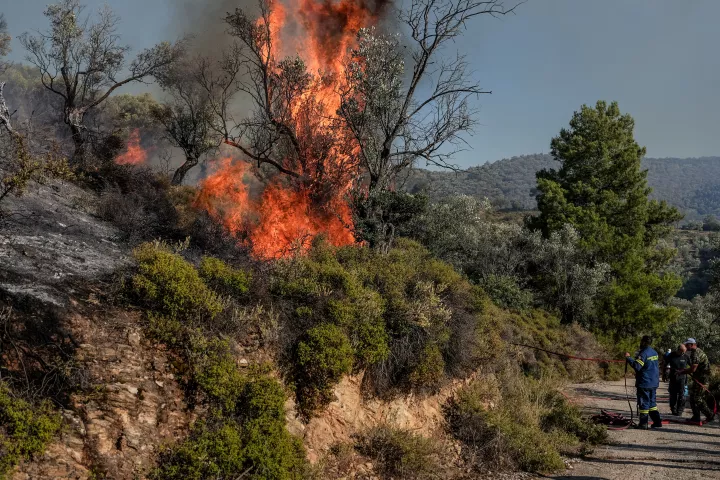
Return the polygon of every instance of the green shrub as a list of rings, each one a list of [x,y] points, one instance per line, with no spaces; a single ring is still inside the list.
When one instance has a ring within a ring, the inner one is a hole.
[[[148,334],[168,346],[175,354],[175,364],[190,393],[201,393],[197,397],[208,406],[202,418],[196,422],[186,440],[161,452],[158,465],[151,477],[157,479],[194,479],[217,478],[290,479],[301,478],[305,465],[305,455],[301,443],[289,434],[285,425],[285,392],[279,382],[254,370],[245,375],[238,366],[228,339],[213,333],[218,331],[216,316],[224,307],[216,293],[210,289],[196,269],[181,257],[161,245],[146,243],[134,251],[141,270],[132,280],[137,293],[144,296],[155,310],[148,312]],[[212,286],[230,293],[241,295],[248,292],[250,276],[216,259],[205,257],[199,271]],[[235,309],[234,316],[247,321],[262,313],[262,307],[244,311]],[[196,318],[215,318],[213,325],[191,321]]]
[[[477,461],[494,464],[501,467],[512,468],[518,467],[526,471],[539,472],[549,472],[564,468],[564,464],[555,445],[555,439],[541,430],[539,424],[522,411],[528,404],[518,404],[518,398],[498,398],[499,393],[496,385],[487,390],[482,383],[477,382],[461,390],[450,403],[446,415],[451,433],[468,448],[471,456],[477,457]],[[499,402],[498,407],[490,408],[491,402]]]
[[[480,415],[486,425],[487,432],[492,434],[498,443],[498,449],[505,450],[510,457],[512,462],[516,463],[521,469],[532,472],[551,472],[564,469],[565,465],[557,448],[556,439],[542,431],[537,424],[530,422],[521,422],[513,413],[512,408],[507,409],[489,410]]]
[[[238,413],[243,419],[243,437],[245,444],[244,452],[248,463],[255,466],[256,478],[299,478],[305,462],[305,454],[301,441],[291,436],[286,429],[284,404],[286,397],[282,386],[274,379],[267,377],[259,377],[246,384],[238,406]]]
[[[206,336],[201,329],[184,325],[177,319],[160,315],[148,313],[148,332],[151,337],[165,344],[176,352],[182,360],[177,365],[186,383],[192,390],[199,389],[213,405],[229,411],[234,409],[243,386],[244,379],[231,352],[229,341],[223,338]]]
[[[598,445],[607,442],[608,436],[606,427],[602,425],[597,425],[588,420],[583,418],[579,408],[571,404],[563,397],[560,394],[553,392],[550,399],[551,407],[550,411],[544,414],[541,420],[541,426],[544,431],[549,432],[557,431],[563,433],[567,433],[572,435],[581,441],[593,445]]]
[[[432,389],[438,387],[451,376],[463,376],[476,369],[477,365],[498,361],[492,352],[502,347],[500,337],[512,337],[519,342],[553,349],[585,351],[595,349],[598,343],[583,338],[579,326],[563,327],[557,318],[545,312],[529,308],[533,299],[510,278],[498,278],[489,287],[497,302],[511,306],[516,311],[507,311],[492,302],[487,292],[478,286],[473,286],[449,265],[433,258],[427,250],[412,240],[398,239],[395,247],[384,256],[367,248],[351,247],[336,248],[317,240],[308,255],[278,262],[272,272],[271,290],[282,312],[288,314],[283,357],[291,361],[284,367],[291,372],[303,371],[296,354],[299,343],[307,341],[307,331],[324,322],[334,324],[349,340],[353,350],[352,363],[356,369],[365,369],[367,383],[379,396],[407,388]],[[546,367],[590,379],[595,372],[527,348],[522,352],[523,368],[538,377]],[[327,375],[323,374],[301,380],[294,376],[298,394],[308,395],[300,403],[322,405],[325,400],[320,392],[329,392]],[[305,386],[317,381],[324,384],[314,390]],[[506,301],[497,301],[501,294],[506,296]],[[575,345],[571,339],[581,338]]]
[[[389,354],[388,336],[383,318],[384,308],[384,301],[380,295],[365,288],[356,298],[344,298],[340,300],[330,300],[327,305],[328,315],[333,321],[347,331],[355,352],[356,362],[362,368],[385,360]]]
[[[188,329],[183,326],[182,322],[176,318],[166,316],[152,312],[147,312],[148,325],[147,326],[147,332],[150,337],[173,348],[181,347],[187,340]]]
[[[201,261],[199,271],[201,275],[209,284],[221,289],[225,290],[229,293],[242,296],[248,293],[251,281],[251,274],[242,270],[231,267],[221,260],[213,257],[203,257]]]
[[[232,478],[231,475],[244,472],[245,457],[242,452],[243,446],[241,435],[241,428],[234,421],[227,421],[210,427],[204,422],[198,421],[193,427],[189,436],[186,440],[172,447],[162,450],[159,457],[159,465],[150,477],[157,480],[203,480],[209,478]]]
[[[491,359],[492,344],[498,336],[493,330],[499,330],[483,312],[485,300],[479,301],[480,290],[473,287],[450,266],[433,258],[428,251],[415,242],[397,238],[396,246],[386,256],[367,248],[353,246],[336,248],[317,239],[307,256],[278,261],[272,271],[271,290],[280,309],[288,315],[283,357],[292,361],[284,367],[291,372],[303,371],[296,354],[300,342],[307,342],[307,331],[324,322],[333,324],[349,339],[353,352],[352,364],[357,369],[365,369],[367,382],[377,393],[383,395],[400,388],[436,388],[450,376],[468,374],[482,361]],[[299,394],[309,395],[302,403],[324,404],[323,393],[330,390],[324,385],[312,390],[303,386],[317,380],[326,384],[327,375],[323,374],[311,380],[293,378]]]
[[[150,477],[157,480],[199,480],[209,478],[288,479],[301,479],[305,468],[305,455],[301,442],[289,434],[285,428],[284,391],[278,382],[266,376],[257,376],[242,383],[236,414],[216,416],[207,421],[199,421],[194,425],[188,438],[184,441],[161,452],[158,466]]]
[[[54,411],[50,402],[46,401],[34,406],[19,398],[13,397],[5,382],[0,381],[0,478],[4,478],[16,464],[20,461],[42,453],[60,428],[61,424],[60,415]]]
[[[340,381],[343,375],[350,373],[353,363],[353,351],[348,338],[341,328],[332,324],[324,323],[310,329],[299,343],[296,352],[296,370],[295,379],[301,411],[307,416],[330,401],[333,387]]]
[[[433,344],[427,344],[424,349],[418,361],[418,363],[410,375],[410,380],[414,385],[421,386],[430,386],[438,384],[442,379],[445,373],[445,363],[441,352],[438,346]]]
[[[366,322],[358,321],[351,329],[351,338],[355,350],[356,362],[360,367],[365,367],[382,362],[388,359],[390,354],[389,337],[385,328],[384,322],[380,321],[374,322]]]
[[[234,410],[243,387],[244,379],[230,350],[229,344],[226,339],[214,338],[207,338],[199,331],[191,331],[189,335],[187,360],[192,376],[192,380],[210,399],[214,403],[229,411]]]
[[[134,276],[132,284],[137,295],[149,302],[159,311],[172,317],[181,318],[190,318],[200,315],[206,315],[212,318],[224,308],[219,298],[203,281],[194,266],[159,243],[146,243],[141,245],[132,252],[139,266],[139,273]]]
[[[385,477],[400,479],[442,478],[439,468],[440,464],[438,457],[439,449],[432,440],[405,430],[397,429],[386,426],[378,426],[357,437],[356,449],[362,454],[372,459],[375,465],[375,469]]]
[[[530,308],[533,303],[533,295],[531,291],[526,290],[519,286],[516,279],[510,276],[496,275],[490,275],[480,281],[479,284],[496,304],[500,307],[517,310],[522,310]]]
[[[550,378],[535,379],[524,375],[519,367],[508,366],[498,372],[498,376],[476,381],[461,389],[447,405],[445,412],[450,432],[465,445],[464,453],[480,462],[521,469],[533,472],[550,472],[565,468],[560,453],[576,453],[585,451],[587,445],[597,445],[608,440],[604,426],[597,426],[582,418],[580,410],[569,404],[562,395],[557,392],[558,382]]]

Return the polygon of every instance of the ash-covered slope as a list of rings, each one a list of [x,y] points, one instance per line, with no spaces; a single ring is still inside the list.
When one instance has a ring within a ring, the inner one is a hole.
[[[9,197],[3,200],[0,221],[0,292],[15,296],[26,296],[36,301],[62,307],[67,305],[68,299],[79,285],[93,282],[112,273],[129,261],[129,250],[114,240],[119,237],[119,231],[114,227],[97,219],[91,213],[98,201],[98,197],[72,184],[55,182],[51,184],[32,188],[24,197]]]

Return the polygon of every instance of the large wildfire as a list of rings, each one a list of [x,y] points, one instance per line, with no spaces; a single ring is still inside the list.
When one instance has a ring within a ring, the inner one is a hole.
[[[277,258],[306,249],[316,235],[325,234],[329,242],[337,246],[354,243],[351,209],[348,204],[349,193],[358,174],[356,148],[337,120],[337,110],[340,105],[339,91],[344,80],[343,57],[354,44],[358,31],[375,23],[383,5],[360,0],[290,0],[284,4],[276,1],[270,4],[269,14],[272,56],[278,61],[285,57],[299,55],[311,73],[319,79],[311,94],[306,94],[294,100],[290,107],[293,122],[303,155],[313,160],[301,165],[302,174],[308,180],[292,182],[285,175],[277,175],[266,182],[261,194],[251,195],[244,179],[253,174],[251,164],[246,161],[226,158],[215,161],[214,170],[201,184],[196,204],[207,211],[252,248],[253,254],[259,258]]]

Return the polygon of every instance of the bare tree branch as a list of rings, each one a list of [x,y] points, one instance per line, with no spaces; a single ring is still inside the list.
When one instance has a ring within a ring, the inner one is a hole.
[[[228,32],[236,39],[236,45],[217,62],[206,62],[200,70],[199,76],[200,82],[209,94],[211,107],[215,118],[212,129],[223,138],[223,142],[236,148],[257,165],[260,174],[263,166],[270,166],[272,171],[286,175],[300,188],[306,189],[315,202],[323,204],[339,190],[349,183],[351,177],[357,174],[356,156],[352,154],[353,144],[336,116],[328,114],[324,99],[326,95],[334,93],[327,87],[329,78],[309,73],[305,64],[299,57],[280,59],[275,57],[271,27],[272,2],[259,0],[259,19],[251,18],[240,8],[227,15]],[[238,120],[234,118],[232,104],[241,100],[250,101],[253,113]]]
[[[476,16],[485,15],[496,17],[513,13],[521,2],[506,8],[502,1],[454,0],[412,0],[406,10],[400,12],[399,19],[409,27],[412,71],[408,80],[404,81],[406,63],[401,52],[401,38],[378,34],[372,29],[362,30],[358,38],[358,46],[351,52],[346,63],[346,85],[340,93],[342,98],[341,114],[359,145],[363,164],[370,176],[370,189],[386,189],[401,172],[413,166],[420,158],[430,164],[446,168],[456,168],[451,162],[452,155],[460,151],[464,142],[463,135],[471,132],[474,125],[474,111],[470,103],[475,96],[492,93],[483,89],[471,78],[465,58],[459,55],[449,60],[438,60],[438,56],[465,29],[467,21]],[[427,95],[423,96],[420,87],[421,82],[430,83],[432,87]]]

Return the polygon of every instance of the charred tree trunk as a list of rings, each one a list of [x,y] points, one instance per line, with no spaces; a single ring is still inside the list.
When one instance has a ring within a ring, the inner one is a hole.
[[[70,124],[71,135],[74,146],[74,152],[71,161],[72,164],[76,166],[83,165],[85,157],[86,152],[86,148],[85,139],[83,136],[81,128],[78,125]]]
[[[181,185],[187,173],[194,167],[199,163],[199,159],[191,157],[186,157],[186,161],[175,171],[171,183],[173,185]]]

